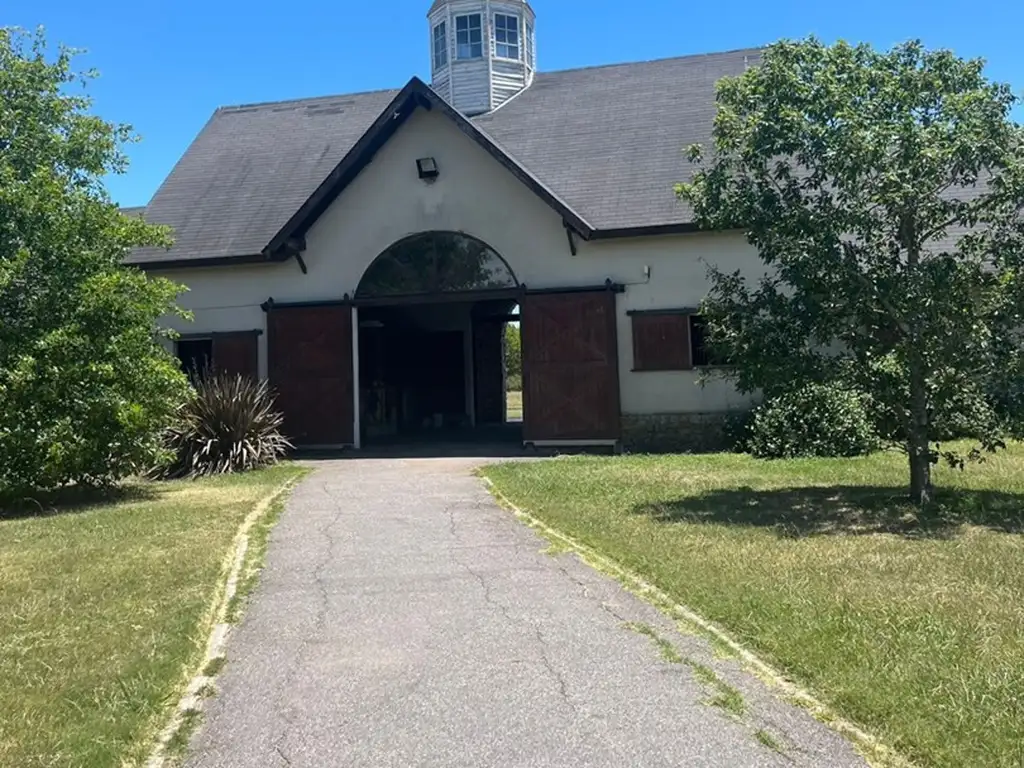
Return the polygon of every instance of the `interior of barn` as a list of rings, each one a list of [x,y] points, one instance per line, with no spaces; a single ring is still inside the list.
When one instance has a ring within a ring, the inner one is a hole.
[[[359,311],[359,350],[360,424],[363,441],[370,445],[390,442],[474,440],[487,441],[521,441],[521,412],[509,408],[509,383],[505,345],[505,329],[508,324],[518,325],[514,300],[500,299],[361,307]]]

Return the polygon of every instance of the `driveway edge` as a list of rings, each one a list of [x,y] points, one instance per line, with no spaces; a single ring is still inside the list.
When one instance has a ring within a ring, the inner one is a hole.
[[[726,631],[688,607],[677,602],[668,594],[644,578],[586,544],[551,526],[516,505],[496,487],[479,469],[477,475],[497,502],[523,523],[536,531],[555,545],[560,552],[571,551],[592,568],[614,578],[629,591],[677,621],[683,622],[699,634],[724,647],[763,682],[781,692],[786,700],[805,709],[817,720],[846,738],[869,763],[880,768],[917,768],[915,764],[873,735],[838,714],[809,691],[799,686],[736,640]]]
[[[186,739],[197,724],[210,688],[225,659],[224,650],[232,625],[229,616],[249,548],[251,530],[273,508],[274,504],[288,494],[304,477],[304,473],[289,479],[257,503],[241,524],[224,561],[222,572],[226,573],[216,590],[204,623],[209,623],[210,629],[205,651],[173,711],[170,720],[157,736],[155,746],[145,764],[146,768],[163,768],[174,763],[175,756],[168,752],[170,743]]]

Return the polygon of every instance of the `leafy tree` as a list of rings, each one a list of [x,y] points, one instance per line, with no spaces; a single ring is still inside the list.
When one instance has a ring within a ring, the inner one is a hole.
[[[507,323],[504,329],[504,343],[505,365],[506,372],[509,377],[514,377],[521,380],[522,372],[522,351],[521,332],[519,324]]]
[[[131,137],[130,127],[108,123],[89,113],[90,100],[76,92],[91,75],[72,72],[72,52],[64,49],[48,60],[43,35],[0,28],[0,490],[21,492],[73,483],[104,484],[115,480],[151,462],[159,449],[159,436],[187,392],[187,383],[158,337],[157,318],[172,311],[180,287],[121,264],[132,247],[167,243],[167,232],[121,213],[103,191],[103,175],[127,167],[121,148]]]
[[[961,60],[948,51],[927,51],[916,41],[883,52],[844,43],[827,46],[813,39],[768,46],[760,65],[720,82],[712,148],[690,147],[690,159],[698,165],[691,181],[676,188],[704,227],[742,229],[764,263],[766,274],[759,280],[711,268],[712,288],[705,307],[713,346],[737,364],[729,373],[741,391],[778,395],[800,382],[843,380],[871,396],[880,434],[909,453],[911,499],[922,505],[932,496],[931,468],[943,455],[962,466],[965,457],[943,449],[941,442],[956,433],[978,437],[981,448],[995,450],[1019,417],[1024,243],[1024,132],[1009,116],[1016,99],[1007,86],[987,80],[980,60]]]

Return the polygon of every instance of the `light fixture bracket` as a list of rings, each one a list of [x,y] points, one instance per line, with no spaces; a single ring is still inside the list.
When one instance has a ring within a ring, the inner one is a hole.
[[[432,157],[420,158],[416,161],[419,179],[430,182],[435,181],[439,175],[439,169],[436,160]]]

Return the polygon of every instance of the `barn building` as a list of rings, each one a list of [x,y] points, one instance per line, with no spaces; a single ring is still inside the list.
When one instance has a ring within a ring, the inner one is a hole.
[[[715,82],[755,64],[759,52],[747,50],[554,72],[538,71],[534,12],[525,0],[436,0],[427,13],[431,85],[415,77],[400,89],[218,108],[142,212],[147,220],[174,228],[173,248],[138,250],[130,262],[189,286],[180,303],[194,314],[192,322],[177,321],[177,353],[187,367],[202,363],[269,378],[296,444],[316,447],[367,446],[379,441],[499,438],[541,445],[608,445],[639,449],[702,448],[717,441],[723,414],[746,403],[725,381],[698,382],[708,358],[697,308],[707,289],[706,265],[751,272],[759,268],[756,254],[740,232],[699,232],[673,187],[691,173],[683,149],[711,137]],[[504,327],[522,324],[523,420],[510,419],[505,394]]]

